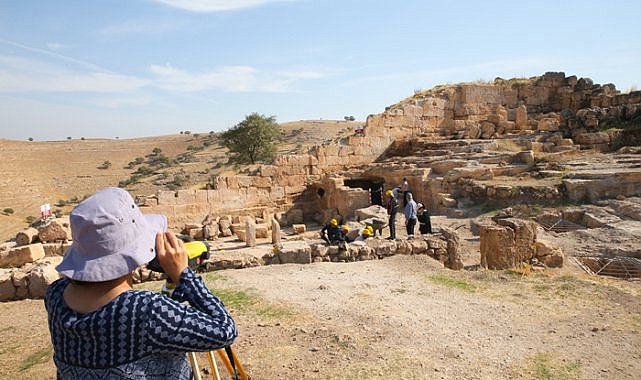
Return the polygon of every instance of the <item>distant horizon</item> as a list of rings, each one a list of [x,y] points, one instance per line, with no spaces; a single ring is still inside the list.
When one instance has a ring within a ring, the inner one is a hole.
[[[64,142],[68,141],[97,140],[112,140],[116,141],[121,140],[128,140],[152,138],[161,138],[167,136],[180,136],[207,135],[211,132],[218,133],[224,132],[224,130],[218,131],[197,131],[186,130],[182,131],[178,131],[174,133],[167,133],[156,135],[145,135],[125,137],[116,136],[112,137],[100,136],[84,136],[76,137],[70,136],[71,140],[67,137],[61,138],[39,139],[33,136],[29,136],[25,139],[19,139],[0,137],[0,140],[13,141],[20,142],[18,141],[33,142]],[[305,120],[301,120],[276,122],[280,125],[295,123],[320,121],[337,122],[346,122],[345,120],[335,119],[309,119]],[[351,121],[350,119],[349,123],[365,123],[365,120],[357,120]],[[29,141],[29,138],[33,138],[33,141]],[[185,131],[189,133],[180,133]]]
[[[362,121],[420,90],[456,83],[539,76],[551,71],[590,78],[597,84],[613,83],[622,93],[641,85],[641,34],[637,26],[641,2],[626,0],[611,2],[584,0],[521,2],[497,0],[490,3],[470,1],[456,3],[414,0],[399,3],[359,0],[111,0],[78,3],[26,0],[0,3],[0,112],[0,138],[54,140],[76,137],[132,138],[172,134],[181,130],[218,132],[231,128],[252,112],[276,116],[278,122],[309,120],[341,120],[346,114]]]

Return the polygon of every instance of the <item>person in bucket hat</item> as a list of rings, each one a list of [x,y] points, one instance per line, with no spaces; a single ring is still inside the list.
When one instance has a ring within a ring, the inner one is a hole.
[[[73,241],[63,260],[56,268],[63,277],[49,286],[45,295],[45,301],[58,379],[114,378],[119,379],[192,379],[192,370],[186,358],[186,352],[218,349],[232,344],[238,334],[234,321],[220,300],[208,290],[202,279],[189,268],[186,250],[181,240],[167,230],[167,219],[161,215],[143,214],[127,191],[111,186],[95,194],[77,205],[71,212],[70,219]],[[167,275],[177,285],[171,297],[150,291],[132,290],[132,271],[156,257]]]

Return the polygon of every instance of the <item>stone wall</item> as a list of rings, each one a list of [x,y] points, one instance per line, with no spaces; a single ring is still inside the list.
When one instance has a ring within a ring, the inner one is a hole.
[[[305,241],[292,241],[279,244],[276,249],[263,256],[262,260],[265,265],[290,263],[307,264],[314,262],[348,262],[380,259],[398,254],[415,255],[427,255],[441,262],[445,267],[459,271],[463,266],[460,256],[458,235],[452,229],[444,228],[440,233],[429,235],[419,235],[410,240],[400,239],[393,241],[378,239],[370,239],[349,243],[344,250],[336,246],[328,246],[322,243],[309,243]]]
[[[569,136],[585,140],[584,145],[593,148],[589,135],[609,126],[631,121],[641,122],[641,90],[622,95],[612,84],[598,85],[588,78],[566,77],[564,73],[549,72],[540,77],[527,80],[504,80],[497,78],[493,84],[463,84],[455,86],[445,86],[417,94],[410,99],[389,107],[381,114],[368,116],[366,134],[386,136],[395,139],[402,139],[427,133],[433,133],[454,138],[477,139],[497,138],[510,133],[563,131]]]

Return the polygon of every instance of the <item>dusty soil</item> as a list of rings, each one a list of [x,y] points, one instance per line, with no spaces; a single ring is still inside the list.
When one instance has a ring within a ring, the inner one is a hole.
[[[116,186],[119,181],[130,177],[133,170],[125,168],[128,163],[136,158],[150,154],[155,147],[160,148],[164,154],[175,155],[186,149],[193,137],[180,135],[174,135],[125,140],[95,139],[35,142],[6,140],[0,139],[0,209],[12,208],[15,212],[10,215],[0,215],[0,239],[4,240],[12,237],[19,231],[27,226],[25,220],[26,216],[38,216],[41,204],[50,203],[53,210],[59,200],[69,200],[76,197],[81,199],[107,186]],[[97,168],[106,161],[112,162],[108,169]],[[61,207],[67,213],[70,207]]]
[[[527,269],[512,271],[476,270],[479,258],[478,241],[466,227],[466,220],[435,217],[434,225],[458,225],[467,269],[459,272],[444,269],[441,264],[426,256],[395,256],[383,260],[349,263],[319,263],[307,265],[279,265],[212,272],[204,275],[211,288],[225,301],[239,325],[240,336],[234,347],[245,369],[256,379],[638,379],[641,372],[641,283],[586,275],[569,262],[562,270],[531,271]],[[31,300],[0,304],[0,366],[3,378],[53,378],[55,372],[42,301]],[[266,244],[245,252],[257,254],[270,247]],[[142,284],[146,289],[160,289],[161,282]]]

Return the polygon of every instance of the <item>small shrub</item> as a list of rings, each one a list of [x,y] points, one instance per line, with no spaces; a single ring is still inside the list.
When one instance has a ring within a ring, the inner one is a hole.
[[[158,155],[151,157],[148,161],[149,166],[154,166],[167,167],[172,165],[172,160],[168,157],[163,154],[158,154]]]
[[[163,151],[160,148],[156,147],[152,149],[153,156],[154,155],[158,155]]]
[[[14,210],[11,208],[4,208],[3,211],[2,211],[4,215],[10,215],[14,213]]]
[[[29,141],[34,141],[33,137],[29,137],[28,140]]]
[[[172,183],[176,186],[179,187],[183,185],[186,181],[186,177],[180,174],[176,174],[175,173],[174,178]]]
[[[67,203],[67,201],[60,199],[62,200],[58,200],[55,205],[58,207],[64,207]]]
[[[136,171],[135,173],[141,175],[149,175],[153,174],[154,170],[152,168],[145,166],[140,166]]]
[[[55,217],[58,218],[62,217],[63,213],[64,212],[60,209],[56,209],[52,212]]]
[[[102,163],[102,164],[98,166],[98,169],[106,169],[110,168],[112,164],[111,163],[111,162],[107,160]]]
[[[32,216],[27,216],[25,219],[26,223],[30,225],[36,220],[36,217]]]
[[[118,187],[123,187],[123,188],[129,185],[135,184],[135,183],[139,182],[140,178],[141,178],[140,175],[133,174],[130,178],[126,180],[122,180],[118,183]]]

